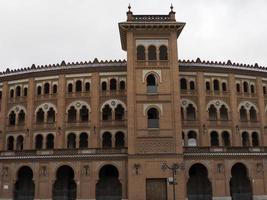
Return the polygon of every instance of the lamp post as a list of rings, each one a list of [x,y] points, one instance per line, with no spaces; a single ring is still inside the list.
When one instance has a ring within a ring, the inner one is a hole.
[[[176,199],[175,186],[177,183],[175,179],[176,174],[178,170],[183,169],[184,169],[184,165],[183,163],[177,164],[179,163],[173,163],[170,167],[167,163],[163,163],[161,167],[161,168],[164,172],[167,168],[168,169],[172,171],[172,178],[173,180],[171,184],[173,185],[173,200],[175,200]]]

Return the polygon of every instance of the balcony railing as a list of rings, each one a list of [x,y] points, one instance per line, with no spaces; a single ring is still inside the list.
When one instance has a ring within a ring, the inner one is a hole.
[[[25,130],[25,124],[19,124],[17,125],[8,125],[6,128],[7,131],[9,132],[16,131],[20,131]]]
[[[127,127],[127,120],[102,120],[100,123],[102,128],[103,127],[115,127],[113,126],[118,127]]]
[[[158,87],[156,86],[147,86],[147,93],[150,94],[157,94],[158,90]]]
[[[56,127],[56,123],[37,123],[33,124],[33,129],[55,129]]]
[[[57,157],[59,156],[78,155],[76,156],[83,155],[103,155],[122,154],[127,154],[127,148],[111,148],[107,149],[99,148],[90,148],[86,149],[63,149],[43,150],[33,150],[13,151],[1,151],[0,154],[0,160],[1,158],[3,159],[6,157],[17,157],[28,156],[26,157],[33,156],[53,156]]]
[[[184,147],[184,153],[260,153],[267,153],[267,147],[221,147],[217,146],[219,147]]]
[[[65,127],[68,128],[73,128],[77,127],[84,128],[90,127],[91,123],[90,121],[84,122],[67,122],[69,121],[65,122]]]
[[[86,97],[90,97],[90,93],[91,94],[88,90],[88,92],[69,92],[65,93],[65,95],[67,98],[71,98]]]
[[[35,98],[35,99],[39,99],[37,100],[42,99],[44,100],[49,99],[56,99],[57,97],[57,93],[53,93],[55,94],[45,94],[37,95],[36,93]]]

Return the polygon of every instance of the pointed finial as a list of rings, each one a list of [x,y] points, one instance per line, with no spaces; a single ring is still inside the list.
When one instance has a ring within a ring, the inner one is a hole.
[[[128,6],[128,11],[131,12],[131,7],[130,2]]]
[[[170,7],[171,11],[172,12],[173,12],[173,8],[174,8],[172,3]]]

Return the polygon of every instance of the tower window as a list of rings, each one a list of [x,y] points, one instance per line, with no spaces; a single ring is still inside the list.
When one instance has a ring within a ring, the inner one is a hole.
[[[145,47],[141,45],[140,44],[137,48],[137,60],[145,60]]]
[[[165,45],[161,45],[163,46],[160,46],[159,51],[160,51],[159,56],[160,56],[160,60],[168,60],[168,56],[167,47]]]
[[[159,128],[159,113],[157,109],[155,108],[151,108],[147,111],[148,127],[149,128]]]
[[[146,79],[147,85],[147,93],[151,94],[156,93],[157,93],[156,77],[152,74],[151,74],[147,76],[147,81]]]
[[[148,49],[148,60],[156,60],[157,59],[156,52],[156,47],[154,46],[149,46]]]

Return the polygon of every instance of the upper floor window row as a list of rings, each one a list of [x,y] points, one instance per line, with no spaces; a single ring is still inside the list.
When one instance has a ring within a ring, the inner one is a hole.
[[[45,82],[41,84],[37,84],[36,91],[37,96],[44,95],[56,94],[58,91],[58,87],[57,83],[55,83]]]
[[[102,80],[101,83],[101,90],[104,91],[110,90],[111,91],[115,91],[119,89],[121,91],[125,90],[126,88],[126,81],[124,80],[120,80],[116,78],[112,78],[109,80]]]
[[[226,80],[222,80],[218,79],[214,78],[216,79],[208,80],[208,78],[205,82],[206,91],[221,92],[219,91],[227,92],[228,88],[227,86],[227,82]]]
[[[146,48],[146,47],[142,45],[138,45],[137,48],[137,60],[148,60],[152,61],[159,60],[168,60],[168,50],[167,46],[163,45],[162,45],[158,47],[151,45]]]
[[[77,92],[89,92],[91,87],[90,81],[85,81],[84,84],[82,80],[77,80],[73,82],[69,82],[67,85],[67,89],[68,93]]]
[[[256,92],[255,87],[255,82],[251,81],[240,81],[236,82],[236,92],[239,93],[244,92],[242,93],[250,94],[248,93],[253,94],[257,93]]]
[[[182,77],[181,79],[180,77],[180,89],[183,90],[189,90],[187,89],[191,90],[195,90],[196,88],[195,84],[195,80],[193,80]]]
[[[11,98],[18,97],[22,97],[22,96],[26,97],[28,94],[28,85],[15,85],[17,86],[10,87],[9,93],[9,97]]]

